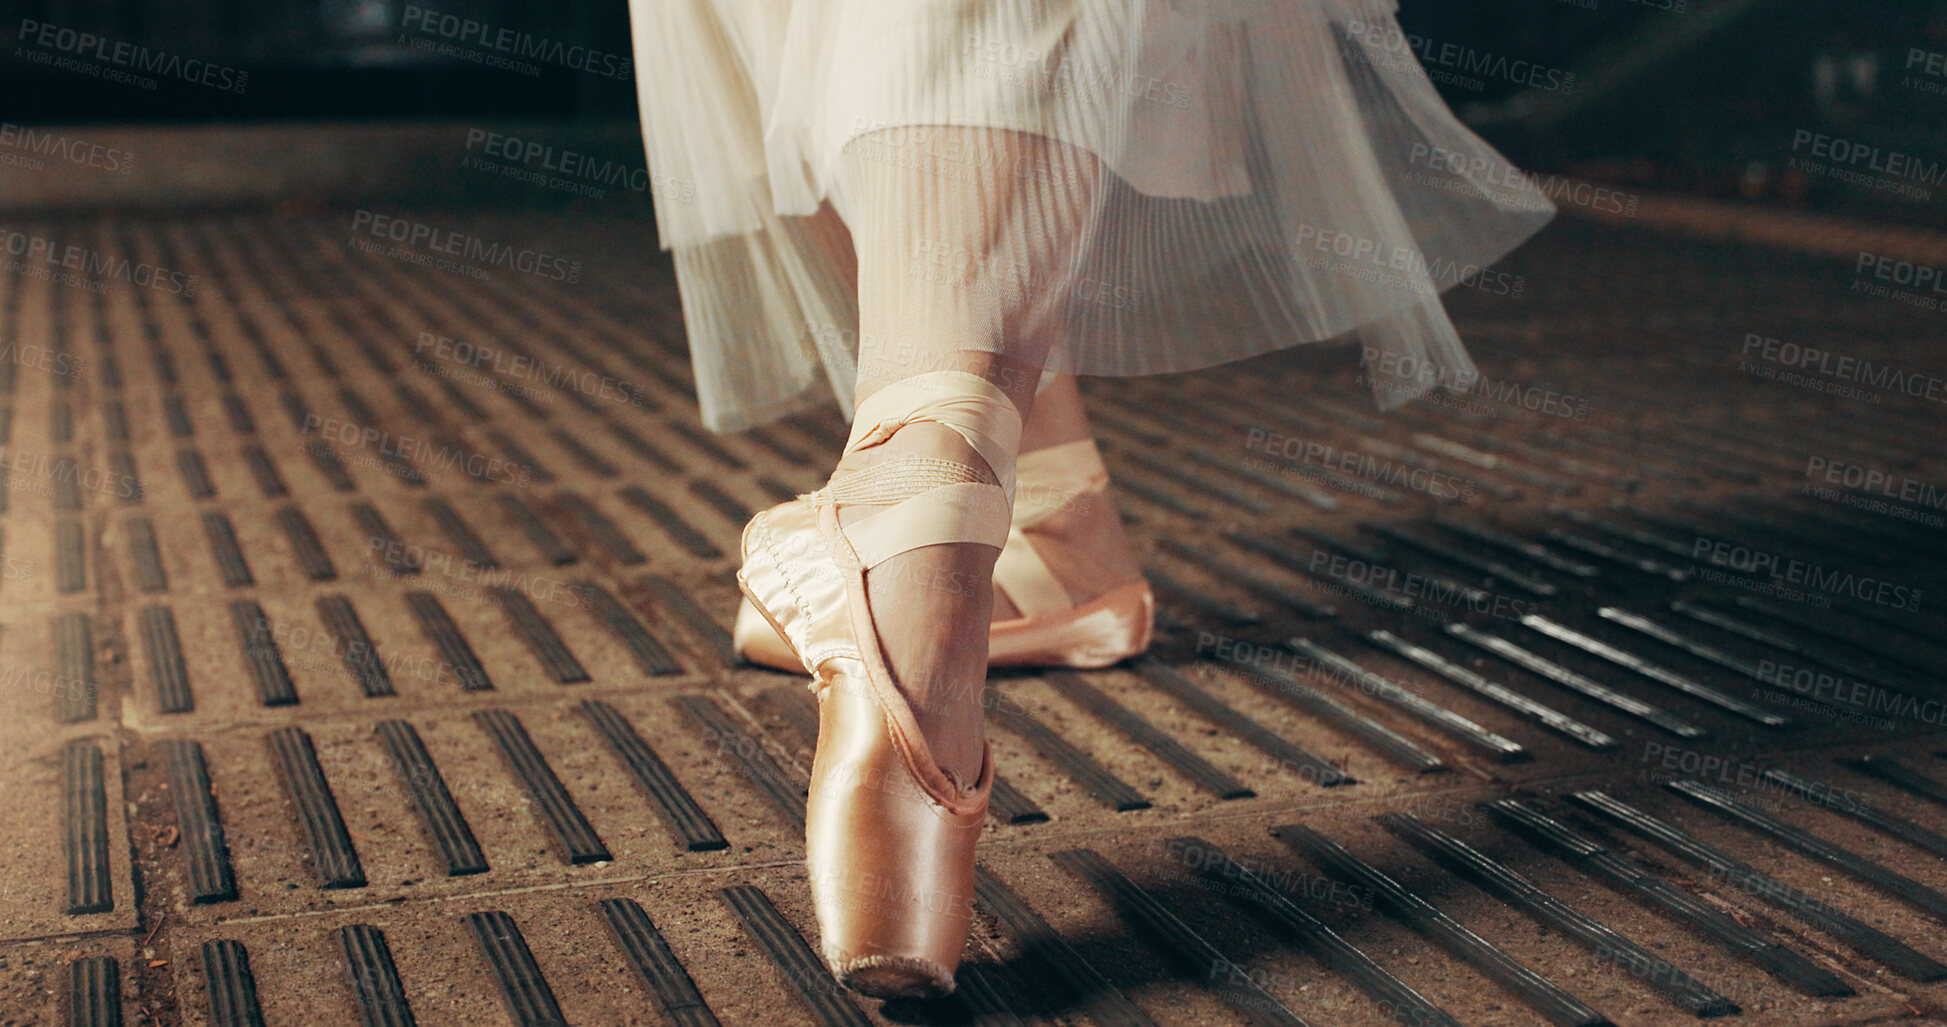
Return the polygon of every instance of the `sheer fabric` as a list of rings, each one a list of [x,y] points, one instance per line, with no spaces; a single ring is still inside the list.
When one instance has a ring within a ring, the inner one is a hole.
[[[1468,388],[1478,376],[1439,300],[1453,285],[1490,283],[1488,267],[1553,217],[1548,198],[1447,110],[1397,27],[1393,0],[632,0],[633,37],[661,245],[674,254],[705,425],[738,431],[820,402],[836,401],[849,417],[861,350],[861,296],[876,337],[862,343],[868,362],[941,348],[1045,349],[1047,371],[1122,376],[1185,371],[1322,339],[1358,338],[1378,405],[1386,409],[1435,387]]]

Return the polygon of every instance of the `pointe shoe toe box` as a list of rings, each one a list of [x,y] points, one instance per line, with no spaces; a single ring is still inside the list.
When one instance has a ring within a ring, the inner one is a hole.
[[[862,675],[834,674],[826,667],[829,683],[820,696],[820,734],[807,808],[807,866],[827,962],[840,980],[869,994],[948,993],[972,922],[974,851],[983,828],[993,777],[991,746],[983,744],[982,770],[973,789],[961,792],[937,766],[906,710],[890,707]]]

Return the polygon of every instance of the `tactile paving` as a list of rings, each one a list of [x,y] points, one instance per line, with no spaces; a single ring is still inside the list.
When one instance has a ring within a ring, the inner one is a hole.
[[[1879,1024],[1947,1009],[1947,710],[1943,464],[1929,410],[1896,394],[1864,403],[1739,372],[1743,334],[1781,333],[1835,274],[1816,260],[1565,223],[1512,258],[1535,290],[1519,299],[1455,289],[1455,320],[1492,381],[1377,415],[1343,350],[1311,347],[1190,374],[1084,383],[1124,522],[1159,596],[1157,644],[1144,657],[1106,669],[995,672],[985,700],[997,771],[977,872],[974,932],[950,999],[884,1006],[838,987],[822,964],[803,866],[804,802],[820,721],[804,679],[742,663],[732,647],[739,531],[752,512],[819,486],[848,429],[830,406],[722,437],[701,427],[672,271],[647,222],[519,214],[477,219],[482,234],[601,253],[581,284],[461,276],[343,247],[341,218],[212,214],[38,221],[32,231],[197,273],[194,297],[0,274],[0,335],[79,358],[67,374],[0,357],[0,687],[19,702],[0,730],[0,765],[21,784],[4,828],[23,860],[0,890],[0,955],[45,975],[34,991],[0,981],[0,1019],[78,1024],[1120,1024],[1488,1025]],[[1932,324],[1829,294],[1817,322],[1826,344],[1904,368]],[[1807,465],[1888,469],[1921,499],[1829,484]],[[1611,278],[1638,267],[1659,299],[1632,303]],[[1536,409],[1538,396],[1579,398],[1585,417]]]

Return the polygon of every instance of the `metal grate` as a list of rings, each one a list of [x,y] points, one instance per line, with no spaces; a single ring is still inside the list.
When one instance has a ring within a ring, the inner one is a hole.
[[[580,285],[462,277],[346,248],[332,219],[215,216],[32,225],[113,253],[192,267],[206,286],[191,298],[0,275],[0,332],[81,356],[75,375],[1,359],[0,686],[17,699],[0,750],[19,753],[19,870],[0,895],[10,945],[77,939],[42,1007],[0,1010],[20,1022],[769,1023],[1470,1024],[1876,1023],[1939,1007],[1947,968],[1947,743],[1940,735],[1947,537],[1932,506],[1807,480],[1810,458],[1947,483],[1947,467],[1911,403],[1862,404],[1739,377],[1714,327],[1648,343],[1647,313],[1597,287],[1612,267],[1667,260],[1659,309],[1698,308],[1728,287],[1717,249],[1572,227],[1518,256],[1540,290],[1524,301],[1457,295],[1456,318],[1485,363],[1520,370],[1506,391],[1424,401],[1378,418],[1329,354],[1313,349],[1187,375],[1086,383],[1125,521],[1159,595],[1153,652],[1117,668],[993,674],[988,695],[997,773],[960,992],[931,1010],[881,1006],[839,989],[823,968],[802,868],[804,804],[820,714],[803,680],[741,663],[732,646],[738,531],[746,514],[815,487],[846,431],[834,410],[811,410],[744,436],[711,436],[696,417],[674,283],[641,224],[483,218],[480,232],[584,246],[611,262]],[[1829,334],[1868,354],[1903,324],[1864,305],[1837,313]],[[1531,411],[1520,397],[1587,387],[1587,418]],[[422,332],[506,357],[453,361],[419,349]],[[1820,289],[1820,268],[1780,263],[1770,280]],[[1802,580],[1750,576],[1758,553]],[[1729,296],[1757,324],[1768,297]]]

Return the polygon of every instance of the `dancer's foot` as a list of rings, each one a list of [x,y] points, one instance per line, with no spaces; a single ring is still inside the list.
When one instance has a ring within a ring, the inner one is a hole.
[[[1143,574],[1108,489],[1091,440],[1083,440],[1020,454],[1014,523],[1061,587],[1071,605],[1079,606],[1110,592],[1143,581]],[[1024,616],[1003,589],[995,596],[993,621],[1005,621]],[[1070,468],[1094,463],[1098,469],[1094,480],[1080,479]],[[1042,473],[1037,466],[1044,455],[1065,466]]]

